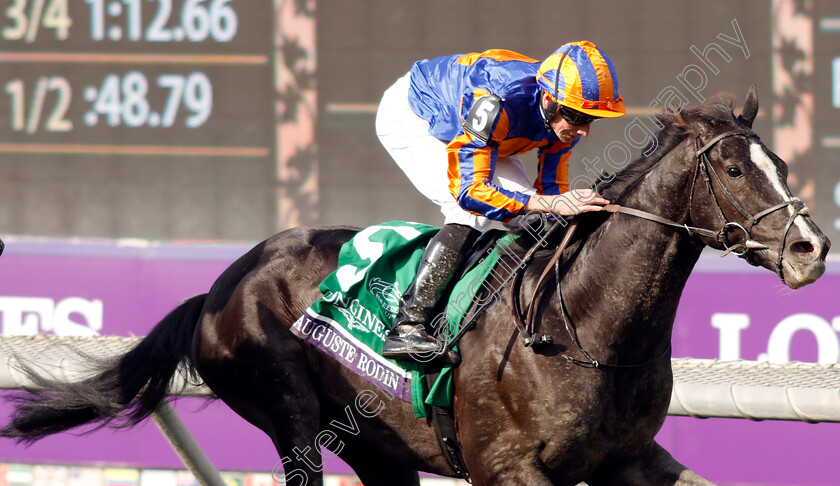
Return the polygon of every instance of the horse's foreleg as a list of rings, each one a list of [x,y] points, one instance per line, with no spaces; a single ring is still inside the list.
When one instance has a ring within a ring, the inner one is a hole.
[[[507,465],[501,468],[494,467],[488,462],[481,463],[477,465],[468,463],[469,468],[472,476],[472,483],[476,486],[493,486],[497,485],[514,486],[553,486],[559,484],[567,484],[565,480],[550,479],[542,468],[537,465],[536,461],[523,461],[520,463]]]
[[[591,478],[587,479],[586,483],[591,486],[715,486],[675,460],[667,451],[654,441],[648,448],[644,454],[626,462],[612,463],[606,466]]]
[[[420,486],[420,481],[418,471],[404,466],[397,462],[385,461],[379,459],[381,452],[360,447],[356,447],[352,454],[343,454],[342,458],[351,466],[361,482],[365,486],[391,486],[395,485],[406,486]]]

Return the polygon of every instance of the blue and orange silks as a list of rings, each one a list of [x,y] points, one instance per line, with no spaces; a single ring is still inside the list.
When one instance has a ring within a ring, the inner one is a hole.
[[[567,43],[559,48],[541,64],[537,76],[538,83],[551,98],[563,105],[580,112],[603,118],[614,118],[622,116],[626,111],[620,94],[615,65],[605,53],[589,41]]]
[[[416,62],[411,69],[411,86],[409,92],[409,104],[417,115],[429,122],[431,135],[448,144],[450,191],[463,209],[501,222],[514,217],[524,208],[530,196],[504,189],[491,182],[498,157],[508,157],[538,149],[539,170],[534,186],[540,194],[555,195],[568,191],[568,159],[577,140],[564,144],[546,127],[540,111],[540,88],[536,77],[541,62],[511,51],[490,50],[485,52],[443,57]],[[493,123],[491,139],[485,142],[465,131],[463,125],[476,99],[491,93],[501,98],[501,110]]]

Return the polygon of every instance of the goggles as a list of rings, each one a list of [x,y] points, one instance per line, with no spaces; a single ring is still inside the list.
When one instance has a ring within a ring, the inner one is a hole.
[[[559,112],[565,121],[572,125],[584,125],[592,122],[598,119],[598,117],[581,112],[561,105],[559,108]]]

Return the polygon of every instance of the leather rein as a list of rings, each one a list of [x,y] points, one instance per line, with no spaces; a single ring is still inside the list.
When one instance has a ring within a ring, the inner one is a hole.
[[[808,209],[799,198],[793,197],[759,212],[751,216],[723,184],[707,157],[707,152],[720,141],[729,137],[738,136],[759,138],[756,133],[747,129],[736,129],[717,135],[701,147],[699,139],[695,138],[696,156],[698,161],[692,181],[689,208],[693,201],[698,172],[702,174],[723,223],[718,231],[682,224],[649,212],[613,204],[604,206],[604,210],[611,213],[620,213],[648,220],[673,228],[686,230],[689,236],[699,235],[716,241],[724,247],[722,257],[730,253],[748,260],[752,251],[769,250],[768,246],[753,239],[750,232],[760,220],[774,212],[790,206],[794,209],[785,228],[777,253],[776,271],[784,282],[782,263],[784,248],[788,234],[797,217],[808,215]],[[527,306],[527,314],[524,319],[519,297],[524,270],[538,248],[545,245],[545,241],[561,223],[555,223],[547,235],[527,252],[513,280],[511,288],[511,308],[515,324],[523,338],[526,347],[536,347],[554,342],[551,336],[537,334],[536,329],[538,303],[550,271],[554,267],[557,292],[566,331],[578,350],[586,359],[582,360],[563,353],[564,358],[580,366],[596,368],[604,367],[621,368],[644,367],[662,359],[671,349],[670,342],[661,355],[645,363],[629,365],[602,363],[592,357],[580,344],[563,300],[561,288],[560,265],[563,251],[567,248],[578,225],[577,220],[573,219],[560,243],[539,278]],[[746,226],[730,221],[723,212],[712,179],[716,182],[723,194],[746,220]],[[744,231],[744,243],[729,245],[727,235],[732,229]]]

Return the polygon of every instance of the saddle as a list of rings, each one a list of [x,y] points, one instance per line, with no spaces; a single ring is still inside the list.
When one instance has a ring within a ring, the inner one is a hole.
[[[364,228],[340,248],[336,271],[326,277],[319,287],[323,297],[311,305],[291,327],[291,332],[380,389],[412,404],[416,417],[427,417],[434,422],[442,449],[458,474],[468,477],[457,444],[451,410],[453,371],[451,366],[404,361],[395,362],[381,356],[385,335],[397,313],[402,293],[412,281],[427,242],[440,228],[420,224],[395,221]],[[447,345],[452,349],[466,332],[473,327],[475,320],[487,306],[489,298],[477,304],[473,300],[482,286],[477,284],[492,281],[485,293],[497,293],[514,279],[540,245],[534,243],[539,233],[529,226],[519,226],[523,229],[517,232],[498,230],[487,231],[478,238],[458,277],[454,278],[449,298],[442,298],[436,307],[455,334]],[[541,225],[541,221],[533,220],[528,224]],[[519,257],[529,246],[524,259]]]

